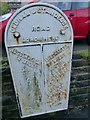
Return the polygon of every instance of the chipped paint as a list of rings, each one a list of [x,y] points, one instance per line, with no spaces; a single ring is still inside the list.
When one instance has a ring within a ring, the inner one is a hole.
[[[13,16],[8,24],[6,31],[5,42],[6,47],[8,55],[10,67],[12,75],[15,91],[17,99],[18,107],[22,118],[30,116],[33,116],[52,112],[67,109],[68,103],[68,99],[69,95],[71,66],[72,56],[73,34],[71,26],[69,21],[61,10],[53,6],[43,3],[34,4],[28,5],[22,8]]]
[[[72,45],[68,44],[64,44],[64,45],[57,44],[56,47],[57,49],[52,52],[50,52],[52,53],[47,55],[45,60],[47,68],[46,69],[46,78],[45,82],[46,92],[46,105],[51,108],[48,109],[50,109],[59,105],[61,106],[63,99],[67,99],[68,96],[66,95],[68,94],[67,91],[67,87],[66,85],[68,81],[67,77],[66,77],[70,70],[69,65],[70,67],[70,60],[68,56],[68,55],[70,51],[70,46]],[[48,48],[51,47],[53,49],[56,49],[54,48],[55,46],[56,45],[52,45],[50,46],[49,44]]]

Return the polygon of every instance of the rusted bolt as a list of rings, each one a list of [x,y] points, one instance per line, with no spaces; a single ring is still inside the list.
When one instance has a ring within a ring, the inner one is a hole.
[[[15,32],[13,35],[16,40],[17,44],[19,44],[19,40],[20,34],[19,32]]]
[[[60,32],[61,35],[65,35],[66,31],[63,29],[61,29]]]
[[[19,38],[20,37],[20,33],[18,32],[16,32],[13,34],[15,38]]]

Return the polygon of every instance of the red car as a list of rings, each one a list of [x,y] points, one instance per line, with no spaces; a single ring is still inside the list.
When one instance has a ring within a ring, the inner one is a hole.
[[[88,44],[90,45],[90,17],[89,10],[90,12],[90,7],[88,2],[52,2],[54,3],[50,3],[58,7],[59,8],[66,14],[70,21],[72,25],[74,32],[74,36],[75,40],[80,39],[80,40],[84,40],[86,39]],[[3,19],[1,20],[0,21],[0,43],[2,43],[2,38],[4,38],[4,34],[5,28],[7,24],[8,21],[15,11],[9,13],[5,15],[4,14],[1,18]],[[38,0],[31,0],[33,1],[29,3],[29,4],[33,2],[35,2]]]
[[[66,14],[70,21],[72,25],[74,33],[74,39],[76,40],[78,39],[83,40],[87,40],[87,42],[90,46],[90,11],[89,13],[90,9],[89,2],[59,2],[54,4],[56,5],[56,6],[62,10],[64,10],[62,11]]]
[[[4,42],[3,37],[4,39],[4,34],[6,26],[10,18],[15,12],[15,11],[16,10],[12,11],[11,12],[1,16],[0,23],[0,44]],[[2,40],[3,40],[3,41],[2,42]]]

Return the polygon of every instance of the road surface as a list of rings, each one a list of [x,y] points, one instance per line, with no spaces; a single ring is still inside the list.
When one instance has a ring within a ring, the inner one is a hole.
[[[88,50],[89,50],[90,46],[88,45],[87,44],[86,40],[76,40],[78,41],[74,41],[74,46],[73,50],[75,51]]]

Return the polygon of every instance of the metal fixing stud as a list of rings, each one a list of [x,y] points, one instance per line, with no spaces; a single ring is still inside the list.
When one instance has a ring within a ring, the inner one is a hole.
[[[61,29],[60,32],[61,35],[65,35],[66,31],[63,29]]]

